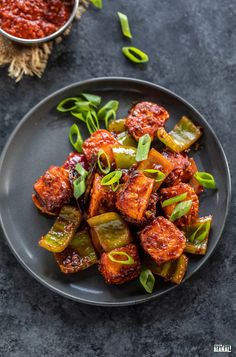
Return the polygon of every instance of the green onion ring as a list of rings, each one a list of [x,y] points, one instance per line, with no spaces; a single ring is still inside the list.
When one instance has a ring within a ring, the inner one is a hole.
[[[84,150],[82,150],[83,140],[80,131],[77,125],[75,124],[74,124],[70,127],[69,134],[69,140],[72,146],[80,153]],[[73,139],[73,136],[76,136],[76,140]]]
[[[104,186],[113,185],[118,182],[119,182],[119,181],[122,176],[122,171],[120,170],[116,170],[114,171],[113,171],[107,174],[107,175],[103,177],[101,181],[101,185],[106,185]]]
[[[86,121],[82,113],[74,111],[71,111],[71,115],[72,115],[78,119],[86,123]]]
[[[192,204],[192,200],[186,200],[188,201],[184,201],[177,204],[172,213],[169,219],[172,223],[173,222],[186,214],[190,211]]]
[[[108,129],[109,121],[110,120],[115,120],[116,118],[116,113],[113,109],[109,109],[111,110],[108,110],[105,116],[104,120],[106,129]]]
[[[108,156],[103,149],[100,149],[98,153],[97,162],[99,168],[102,173],[107,174],[110,172],[111,165],[110,164],[110,160]],[[106,159],[106,164],[107,164],[104,168],[104,165],[101,159],[101,156],[104,155]]]
[[[89,133],[91,134],[95,132],[100,128],[96,112],[94,111],[89,111],[86,116],[86,123]]]
[[[136,156],[136,161],[142,161],[146,159],[147,159],[151,143],[151,138],[149,134],[146,134],[139,138],[139,139]]]
[[[200,184],[201,185],[206,188],[210,189],[214,189],[218,188],[216,186],[215,180],[212,174],[205,172],[196,172],[194,175],[194,177]]]
[[[132,35],[130,29],[128,18],[126,15],[120,12],[117,12],[117,14],[119,18],[122,32],[124,36],[130,39],[132,38]]]
[[[83,194],[86,190],[86,186],[85,179],[83,176],[78,177],[75,181],[74,179],[73,186],[73,193],[76,200],[83,195]]]
[[[90,0],[90,1],[96,8],[101,9],[102,9],[103,5],[103,1],[101,0]]]
[[[80,175],[81,176],[85,178],[87,177],[88,173],[89,172],[85,170],[82,165],[78,163],[75,167],[75,169]]]
[[[211,221],[209,220],[207,221],[202,223],[192,234],[189,238],[189,240],[192,244],[195,240],[196,241],[200,243],[206,238],[209,232],[211,224]]]
[[[145,63],[149,61],[149,58],[147,54],[135,47],[123,47],[122,50],[123,54],[131,61],[135,63]]]
[[[101,120],[99,119],[104,119],[107,113],[107,111],[111,110],[111,109],[115,111],[116,112],[118,110],[119,106],[119,102],[115,100],[112,100],[108,102],[101,108],[100,108],[97,115],[98,115],[98,119]]]
[[[98,107],[101,103],[101,97],[96,95],[86,93],[82,93],[81,96],[83,96],[89,103],[90,101],[90,104],[96,107]]]
[[[154,178],[156,182],[160,182],[164,180],[166,176],[162,171],[155,169],[146,169],[141,171],[155,175],[155,178]]]
[[[153,274],[150,269],[144,268],[143,268],[139,277],[139,280],[142,285],[146,291],[146,292],[151,293],[152,293],[154,286],[155,282],[155,278]]]
[[[76,104],[79,98],[77,97],[69,97],[71,98],[67,98],[61,101],[57,106],[57,110],[61,112],[66,112],[76,109]],[[73,104],[71,107],[67,107],[64,105],[70,103],[68,102],[73,102]]]
[[[161,205],[163,206],[161,207],[165,207],[172,204],[183,201],[187,196],[187,192],[186,192],[184,193],[183,193],[179,195],[175,196],[163,201]]]
[[[130,265],[134,264],[134,259],[130,255],[123,251],[112,251],[107,254],[110,260],[113,262],[120,263],[118,264]],[[123,260],[115,259],[117,258],[113,257],[118,255],[123,256],[127,258],[128,259]]]

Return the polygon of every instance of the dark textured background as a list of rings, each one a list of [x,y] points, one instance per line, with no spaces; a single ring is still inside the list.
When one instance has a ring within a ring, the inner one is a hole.
[[[53,91],[73,82],[99,76],[129,76],[148,80],[166,87],[187,99],[205,116],[222,142],[230,165],[234,191],[236,170],[234,157],[236,150],[235,140],[236,134],[235,118],[236,104],[236,8],[234,0],[165,0],[104,0],[104,9],[100,12],[91,7],[74,27],[71,35],[55,49],[42,79],[28,78],[17,84],[7,77],[6,69],[0,70],[0,150],[4,145],[9,135],[24,114],[41,99]],[[231,209],[222,238],[214,254],[199,272],[177,289],[153,302],[126,308],[104,308],[84,305],[67,300],[47,290],[26,273],[10,252],[2,235],[0,245],[0,356],[64,356],[80,356],[84,357],[111,356],[212,356],[214,343],[231,344],[235,356],[235,311],[236,305],[235,282],[235,265],[236,261],[235,246],[235,198],[233,194]],[[150,54],[150,62],[146,65],[137,66],[130,63],[121,55],[120,47],[128,42],[122,39],[115,14],[117,10],[125,12],[129,17],[133,33],[133,44]]]

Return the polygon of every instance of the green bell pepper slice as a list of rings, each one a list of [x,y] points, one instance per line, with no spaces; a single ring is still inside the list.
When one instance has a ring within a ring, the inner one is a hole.
[[[137,147],[138,143],[126,130],[125,132],[121,132],[121,133],[117,135],[117,141],[121,144],[127,146]]]
[[[172,150],[176,152],[181,152],[187,149],[193,144],[201,137],[202,133],[199,127],[195,126],[190,119],[189,119],[185,116],[183,116],[173,129],[173,130],[168,133],[166,131],[163,127],[159,128],[157,132],[157,136],[159,140]]]
[[[75,233],[74,237],[68,246],[63,252],[59,253],[54,253],[57,262],[62,272],[67,274],[70,273],[75,273],[83,270],[97,263],[97,257],[89,235],[88,230],[84,230],[79,232]]]
[[[75,207],[68,205],[62,206],[62,208],[54,224],[46,235],[42,236],[39,242],[40,246],[52,252],[57,253],[61,252],[68,246],[81,222],[82,217],[80,210]]]
[[[199,218],[190,226],[184,226],[182,229],[186,237],[186,246],[184,250],[187,254],[188,253],[199,255],[205,255],[207,250],[208,244],[209,235],[212,221],[212,215],[204,217]]]
[[[109,212],[100,215],[89,218],[87,221],[90,227],[91,231],[92,240],[95,248],[100,254],[104,251],[109,252],[114,249],[122,247],[132,242],[132,237],[128,227],[124,220],[115,212]]]
[[[136,153],[137,149],[135,147],[129,146],[125,146],[119,145],[121,146],[114,146],[112,149],[113,154],[116,166],[116,168],[121,169],[127,169],[131,167],[132,165],[136,164]]]
[[[125,125],[126,121],[126,119],[117,119],[115,120],[111,120],[108,125],[108,129],[110,132],[119,133],[124,132],[126,129]]]

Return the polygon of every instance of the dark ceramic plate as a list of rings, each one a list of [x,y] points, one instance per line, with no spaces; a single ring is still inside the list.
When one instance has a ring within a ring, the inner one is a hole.
[[[207,254],[203,257],[191,257],[185,281],[200,268],[205,261],[209,258],[221,236],[227,215],[230,198],[230,177],[227,161],[220,143],[212,129],[203,117],[189,104],[181,98],[169,91],[154,84],[134,79],[122,78],[99,78],[74,84],[58,91],[46,98],[31,110],[21,121],[12,134],[3,152],[0,163],[0,219],[5,236],[11,249],[22,265],[39,281],[52,290],[68,298],[81,302],[98,305],[111,306],[131,305],[150,300],[170,291],[175,286],[159,281],[154,291],[151,295],[145,293],[138,280],[127,283],[122,286],[107,286],[95,267],[74,275],[68,276],[64,275],[60,272],[52,254],[42,249],[38,245],[39,237],[47,232],[54,220],[40,215],[31,200],[32,187],[35,180],[52,164],[61,165],[71,150],[67,137],[69,128],[75,120],[68,115],[63,115],[56,111],[56,106],[60,100],[66,97],[75,96],[84,91],[101,95],[104,102],[111,99],[117,99],[120,103],[118,117],[124,117],[133,101],[147,100],[154,101],[164,106],[170,113],[167,129],[171,128],[182,115],[186,115],[205,130],[201,140],[201,150],[193,154],[201,171],[210,171],[216,179],[218,190],[207,191],[201,198],[200,216],[212,214],[214,217]],[[88,134],[82,123],[81,128],[84,138]]]

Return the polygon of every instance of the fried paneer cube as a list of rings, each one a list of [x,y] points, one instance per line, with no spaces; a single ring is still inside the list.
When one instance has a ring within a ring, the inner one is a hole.
[[[188,213],[175,221],[176,225],[181,227],[182,226],[189,225],[194,221],[197,219],[199,212],[199,200],[197,195],[194,190],[189,184],[181,183],[180,184],[170,187],[164,188],[160,190],[160,198],[161,202],[162,202],[170,198],[177,196],[186,192],[187,194],[186,199],[185,197],[184,201],[191,200],[192,204],[190,209]],[[173,203],[173,204],[163,207],[163,211],[164,211],[166,217],[169,219],[174,209],[178,203]]]
[[[128,179],[124,185],[117,193],[117,197],[116,206],[119,211],[126,220],[134,223],[138,223],[142,221],[144,217],[146,209],[147,209],[150,197],[152,193],[154,182],[153,178],[146,177],[143,173],[138,171],[133,171],[130,175]]]
[[[116,197],[116,192],[112,192],[111,186],[107,186],[101,185],[101,183],[102,177],[98,174],[96,172],[94,179],[93,184],[90,195],[90,202],[88,212],[88,217],[92,217],[107,212],[112,211],[115,209]]]
[[[112,153],[111,147],[119,144],[118,142],[112,134],[106,130],[102,129],[98,130],[94,133],[86,140],[84,141],[83,146],[83,150],[88,162],[92,162],[91,161],[97,154],[100,149],[105,149],[106,152],[109,156],[113,154]]]
[[[162,107],[154,103],[150,102],[140,102],[131,109],[127,119],[125,125],[131,135],[138,141],[140,137],[148,133],[152,139],[156,136],[157,129],[165,125],[165,123],[169,117],[169,113]]]
[[[97,259],[96,254],[91,241],[88,231],[84,230],[76,233],[73,239],[70,243],[65,250],[60,253],[54,253],[55,258],[59,266],[61,271],[66,274],[79,272],[97,263]]]
[[[185,247],[186,241],[184,234],[171,222],[165,218],[161,216],[159,216],[149,225],[144,228],[140,233],[141,244],[145,252],[149,254],[155,261],[159,265],[160,265],[168,261],[176,259],[182,254]]]
[[[163,156],[171,162],[174,168],[173,169],[165,180],[163,185],[166,186],[172,186],[176,185],[181,182],[187,182],[192,178],[194,174],[197,170],[196,164],[193,159],[188,157],[189,156],[185,153],[177,153],[172,151],[168,149],[165,149],[162,153]]]
[[[139,276],[141,270],[141,266],[137,248],[134,244],[129,244],[121,248],[117,248],[108,253],[103,253],[100,260],[99,269],[100,272],[103,276],[105,280],[108,284],[122,284],[135,278]],[[120,261],[129,259],[129,256],[132,260],[131,264],[124,264],[118,262]],[[112,261],[109,256],[111,256],[117,261]],[[121,252],[121,254],[118,253]]]
[[[46,171],[44,175],[39,178],[34,185],[34,189],[36,193],[36,196],[41,206],[45,207],[46,211],[51,212],[58,212],[63,205],[70,202],[73,194],[69,179],[69,175],[68,170],[61,167],[54,166],[50,166],[48,170]]]

